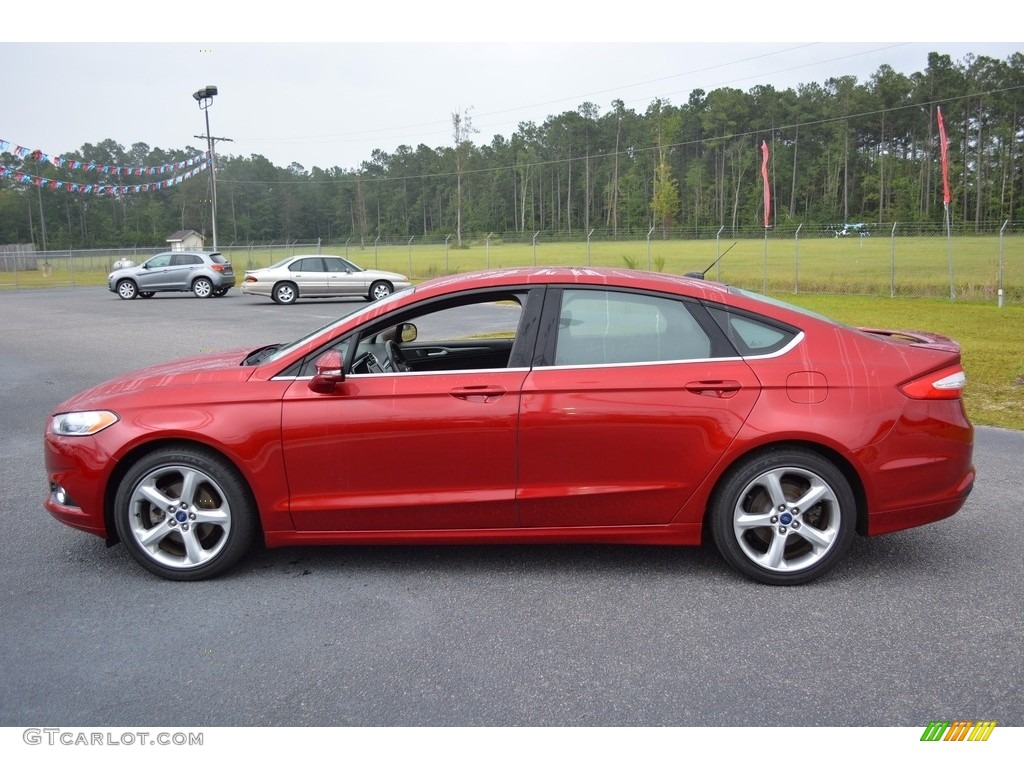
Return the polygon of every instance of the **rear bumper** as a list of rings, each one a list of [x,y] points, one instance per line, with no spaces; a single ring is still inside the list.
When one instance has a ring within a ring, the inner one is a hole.
[[[962,508],[973,488],[976,475],[973,468],[963,477],[956,488],[954,497],[946,500],[899,510],[868,515],[868,536],[875,536],[915,527],[938,521],[950,517]]]

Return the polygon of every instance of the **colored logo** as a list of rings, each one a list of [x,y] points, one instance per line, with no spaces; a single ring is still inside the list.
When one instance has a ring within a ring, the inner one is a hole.
[[[921,736],[921,741],[987,741],[997,724],[996,721],[931,721]]]

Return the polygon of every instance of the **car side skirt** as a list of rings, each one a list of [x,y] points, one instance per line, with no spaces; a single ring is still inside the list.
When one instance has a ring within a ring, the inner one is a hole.
[[[688,523],[659,526],[646,526],[510,529],[480,529],[452,530],[305,532],[285,531],[269,531],[264,534],[266,547],[279,547],[299,545],[407,545],[481,544],[582,543],[693,546],[701,543],[701,525]]]

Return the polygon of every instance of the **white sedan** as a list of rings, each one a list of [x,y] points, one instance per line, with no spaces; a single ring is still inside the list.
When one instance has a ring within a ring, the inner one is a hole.
[[[292,304],[300,298],[321,298],[359,296],[372,301],[387,297],[395,291],[409,287],[411,283],[405,275],[385,271],[364,269],[341,257],[325,255],[300,255],[287,258],[266,268],[246,271],[240,289],[242,293],[265,296],[280,304]]]

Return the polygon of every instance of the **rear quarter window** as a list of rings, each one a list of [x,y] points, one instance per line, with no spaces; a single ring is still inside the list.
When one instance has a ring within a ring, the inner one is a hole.
[[[708,311],[736,349],[743,356],[760,356],[774,354],[784,349],[800,333],[800,329],[763,316],[742,312],[719,306],[709,305]]]

